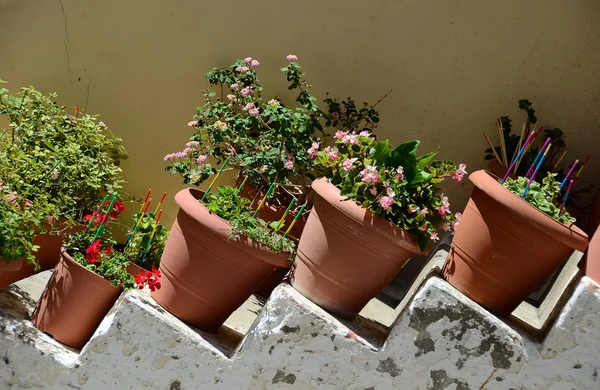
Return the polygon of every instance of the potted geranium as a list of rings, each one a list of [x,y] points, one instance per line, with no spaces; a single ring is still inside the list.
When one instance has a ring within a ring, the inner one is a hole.
[[[194,188],[185,189],[176,194],[175,199],[180,209],[171,231],[159,266],[163,276],[161,289],[152,293],[156,301],[171,313],[194,326],[207,331],[216,331],[233,311],[238,308],[276,267],[289,267],[295,248],[294,242],[278,233],[266,222],[257,217],[251,206],[251,201],[240,196],[239,189],[223,186],[216,191],[205,196],[205,192]]]
[[[59,259],[62,236],[73,230],[74,223],[92,210],[106,194],[112,195],[120,189],[123,181],[120,175],[119,160],[127,156],[118,139],[114,137],[105,124],[76,106],[72,115],[67,113],[64,106],[60,106],[55,103],[57,95],[53,93],[46,95],[30,87],[21,89],[18,94],[12,95],[4,88],[0,89],[0,114],[7,119],[8,127],[0,129],[0,182],[20,198],[34,207],[39,202],[53,205],[55,211],[51,217],[40,216],[47,222],[41,230],[36,231],[40,247],[34,255],[12,260],[19,263],[10,266],[20,272],[0,271],[0,288],[40,271],[52,268]]]
[[[574,220],[564,208],[566,197],[561,194],[561,182],[555,181],[556,173],[550,173],[539,183],[535,181],[535,170],[530,177],[506,178],[502,185],[500,179],[487,171],[480,170],[470,175],[469,179],[475,186],[462,218],[460,227],[456,233],[443,272],[446,279],[459,290],[489,310],[504,316],[509,315],[528,295],[537,290],[574,249],[584,251],[588,243],[588,236],[573,224]]]
[[[110,223],[120,212],[124,211],[124,206],[114,198],[109,204],[101,204],[96,213],[86,216],[89,225],[86,230],[77,232],[67,237],[60,255],[60,259],[30,319],[36,327],[62,343],[75,348],[82,348],[92,335],[124,289],[131,289],[145,283],[155,290],[160,288],[160,272],[153,268],[150,276],[145,275],[137,280],[125,270],[129,263],[129,258],[122,252],[114,249],[116,242],[109,233]]]
[[[315,200],[298,247],[295,269],[292,276],[292,285],[305,296],[331,312],[344,318],[351,319],[397,274],[409,258],[416,254],[426,252],[430,241],[438,241],[438,229],[450,231],[458,224],[458,217],[451,213],[448,198],[435,186],[449,175],[459,182],[466,171],[463,163],[457,168],[453,162],[432,161],[437,151],[418,157],[416,153],[419,141],[404,142],[393,150],[387,140],[378,143],[367,129],[360,132],[337,130],[335,146],[329,146],[312,155],[323,169],[325,176],[313,182],[312,187],[316,193]]]

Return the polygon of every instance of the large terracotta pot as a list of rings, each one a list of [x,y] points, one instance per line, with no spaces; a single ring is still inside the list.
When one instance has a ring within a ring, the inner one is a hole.
[[[273,271],[257,289],[254,293],[261,297],[268,298],[272,292],[282,281],[288,271],[288,267],[284,268],[278,268]],[[264,206],[260,209],[257,216],[265,221],[270,222],[279,221],[285,212],[285,207],[277,206],[267,201]],[[304,228],[307,219],[307,215],[305,212],[296,222],[287,236],[297,244]],[[256,197],[253,205],[258,205],[264,196],[264,193],[259,193],[257,189],[246,183],[240,191],[240,195],[248,199],[252,200]],[[285,219],[285,226],[289,226],[296,215],[288,214]],[[282,204],[289,204],[291,197],[286,197],[282,195]],[[240,185],[243,179],[242,177],[238,177],[236,185]],[[281,231],[285,231],[285,227]]]
[[[160,289],[151,294],[157,302],[171,313],[194,326],[207,331],[216,331],[233,311],[242,304],[276,267],[289,267],[290,263],[283,255],[273,253],[244,237],[237,239],[230,239],[231,227],[227,222],[206,209],[199,201],[203,194],[201,190],[189,188],[178,192],[175,197],[180,209],[171,231],[161,259],[160,268],[162,273]]]
[[[568,226],[554,220],[502,186],[496,178],[481,169],[468,176],[475,186],[453,241],[449,255],[443,270],[444,277],[457,289],[492,312],[505,316],[509,315],[525,298],[538,289],[559,265],[564,262],[574,249],[584,251],[588,243],[587,235],[574,225]]]
[[[103,319],[114,304],[122,291],[122,287],[114,288],[108,280],[84,267],[78,263],[63,249],[58,263],[31,317],[33,324],[42,331],[50,335],[63,344],[79,349],[83,347],[91,337]]]
[[[415,239],[410,234],[380,217],[361,207],[354,201],[340,195],[340,191],[325,179],[321,178],[312,183],[312,187],[317,195],[299,243],[296,259],[296,267],[292,276],[292,286],[309,299],[334,314],[347,319],[353,319],[372,298],[377,294],[392,280],[411,257],[419,252]]]
[[[597,228],[595,232],[590,241],[589,246],[587,252],[581,262],[580,262],[579,266],[586,275],[591,278],[595,281],[600,284],[600,228]]]

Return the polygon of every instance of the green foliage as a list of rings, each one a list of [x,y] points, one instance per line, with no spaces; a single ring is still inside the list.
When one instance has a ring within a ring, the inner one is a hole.
[[[22,88],[17,95],[11,95],[7,89],[0,89],[0,114],[5,116],[9,123],[8,128],[0,129],[0,150],[3,163],[0,168],[0,180],[7,184],[11,184],[14,191],[33,202],[44,198],[58,206],[58,216],[70,219],[79,219],[107,194],[112,194],[120,189],[123,182],[119,165],[121,159],[127,157],[119,138],[115,138],[103,122],[97,122],[97,117],[84,113],[81,108],[75,106],[75,115],[68,115],[64,106],[59,106],[54,101],[58,97],[53,92],[46,96],[32,87]]]
[[[448,198],[441,194],[436,185],[446,176],[452,175],[453,179],[460,181],[466,172],[463,163],[457,168],[452,161],[432,161],[437,151],[418,157],[416,153],[420,141],[407,141],[392,150],[387,139],[378,143],[367,130],[358,134],[339,129],[336,135],[336,146],[327,148],[318,152],[317,160],[325,176],[341,190],[341,194],[355,200],[363,207],[395,224],[415,236],[421,252],[425,250],[429,239],[438,240],[436,229],[442,228],[447,231],[456,228],[460,215],[455,216],[450,212]],[[352,124],[351,129],[357,128]]]
[[[28,202],[24,199],[11,191],[9,186],[4,186],[0,188],[0,259],[7,263],[24,258],[30,263],[39,268],[35,255],[38,246],[33,244],[33,238],[35,234],[48,232],[48,225],[46,222],[49,216],[55,215],[56,211],[52,205],[42,201],[34,203]]]
[[[524,198],[524,200],[544,213],[561,223],[566,224],[570,224],[576,221],[564,208],[562,212],[559,216],[561,196],[560,183],[555,178],[557,174],[550,173],[542,180],[542,184],[535,181],[532,182]],[[516,195],[520,197],[523,193],[527,186],[529,179],[521,176],[516,179],[507,178],[503,185]]]
[[[249,179],[249,184],[259,187],[275,182],[301,192],[307,190],[314,164],[305,151],[312,145],[314,133],[322,132],[322,126],[319,121],[323,115],[316,103],[316,99],[308,93],[309,86],[298,62],[292,61],[282,69],[289,83],[288,89],[298,91],[297,106],[288,107],[275,97],[267,101],[262,96],[263,87],[260,83],[256,70],[258,61],[247,58],[225,68],[215,68],[206,75],[212,89],[203,91],[204,104],[198,108],[193,121],[188,124],[196,131],[183,151],[166,155],[165,160],[169,164],[165,169],[172,174],[180,174],[185,184],[199,185],[215,172],[215,167],[206,161],[207,157],[214,157],[219,165],[228,157],[228,169],[236,170]]]
[[[131,237],[127,247],[125,250],[125,254],[130,261],[144,268],[149,269],[153,266],[158,269],[161,257],[165,247],[168,235],[168,231],[166,227],[159,223],[150,243],[150,239],[155,226],[156,216],[154,213],[147,213],[142,217],[141,222],[137,225],[135,233]],[[137,223],[140,217],[140,213],[133,214],[133,220]],[[144,259],[144,253],[147,251],[146,257]]]
[[[551,140],[552,146],[551,152],[544,161],[538,172],[538,177],[543,178],[551,171],[555,163],[555,160],[566,146],[563,136],[562,130],[558,128],[551,128],[543,130],[543,135],[536,137],[542,144],[548,136]],[[507,116],[503,116],[499,118],[502,126],[507,157],[509,159],[516,155],[516,151],[519,144],[521,128],[516,135],[512,133],[512,120]],[[525,176],[529,168],[534,161],[539,151],[539,146],[532,146],[524,153],[522,157],[516,173],[519,176]],[[523,141],[524,143],[530,130],[530,124],[537,124],[537,118],[531,102],[525,98],[518,101],[519,109],[524,111],[527,116],[525,121],[526,131]],[[491,148],[486,148],[484,160],[491,160],[495,158]],[[498,156],[502,156],[501,146],[495,146],[494,148]]]
[[[286,253],[291,262],[295,251],[295,245],[293,241],[280,235],[263,220],[252,216],[253,211],[250,207],[250,200],[239,196],[237,190],[229,186],[220,186],[217,192],[208,194],[205,205],[209,211],[229,222],[232,227],[231,238],[236,239],[244,236],[276,253]]]

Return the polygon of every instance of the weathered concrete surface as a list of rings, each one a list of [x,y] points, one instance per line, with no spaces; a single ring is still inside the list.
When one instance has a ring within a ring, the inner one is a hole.
[[[0,388],[91,389],[391,389],[598,389],[600,365],[600,287],[586,277],[582,279],[543,344],[532,342],[463,296],[441,279],[433,276],[426,281],[400,315],[388,334],[380,327],[365,321],[342,323],[307,300],[287,284],[277,288],[244,338],[226,331],[213,335],[193,330],[162,309],[146,293],[135,291],[126,293],[119,300],[91,340],[80,353],[69,351],[33,328],[23,315],[34,303],[13,287],[1,293]]]

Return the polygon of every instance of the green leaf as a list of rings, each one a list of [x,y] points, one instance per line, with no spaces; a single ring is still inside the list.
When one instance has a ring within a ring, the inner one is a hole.
[[[372,156],[375,165],[380,165],[384,164],[391,155],[389,141],[386,139],[375,144],[374,149],[375,150]]]
[[[440,149],[439,148],[435,150],[422,156],[417,159],[417,167],[418,169],[422,169],[436,156]]]
[[[413,183],[417,175],[418,170],[417,168],[416,151],[421,141],[416,140],[408,141],[401,144],[392,151],[391,155],[386,162],[386,166],[396,167],[401,166],[404,168],[404,174],[408,183]]]
[[[421,232],[417,235],[417,244],[420,251],[423,252],[425,251],[428,245],[429,239],[425,233]]]

